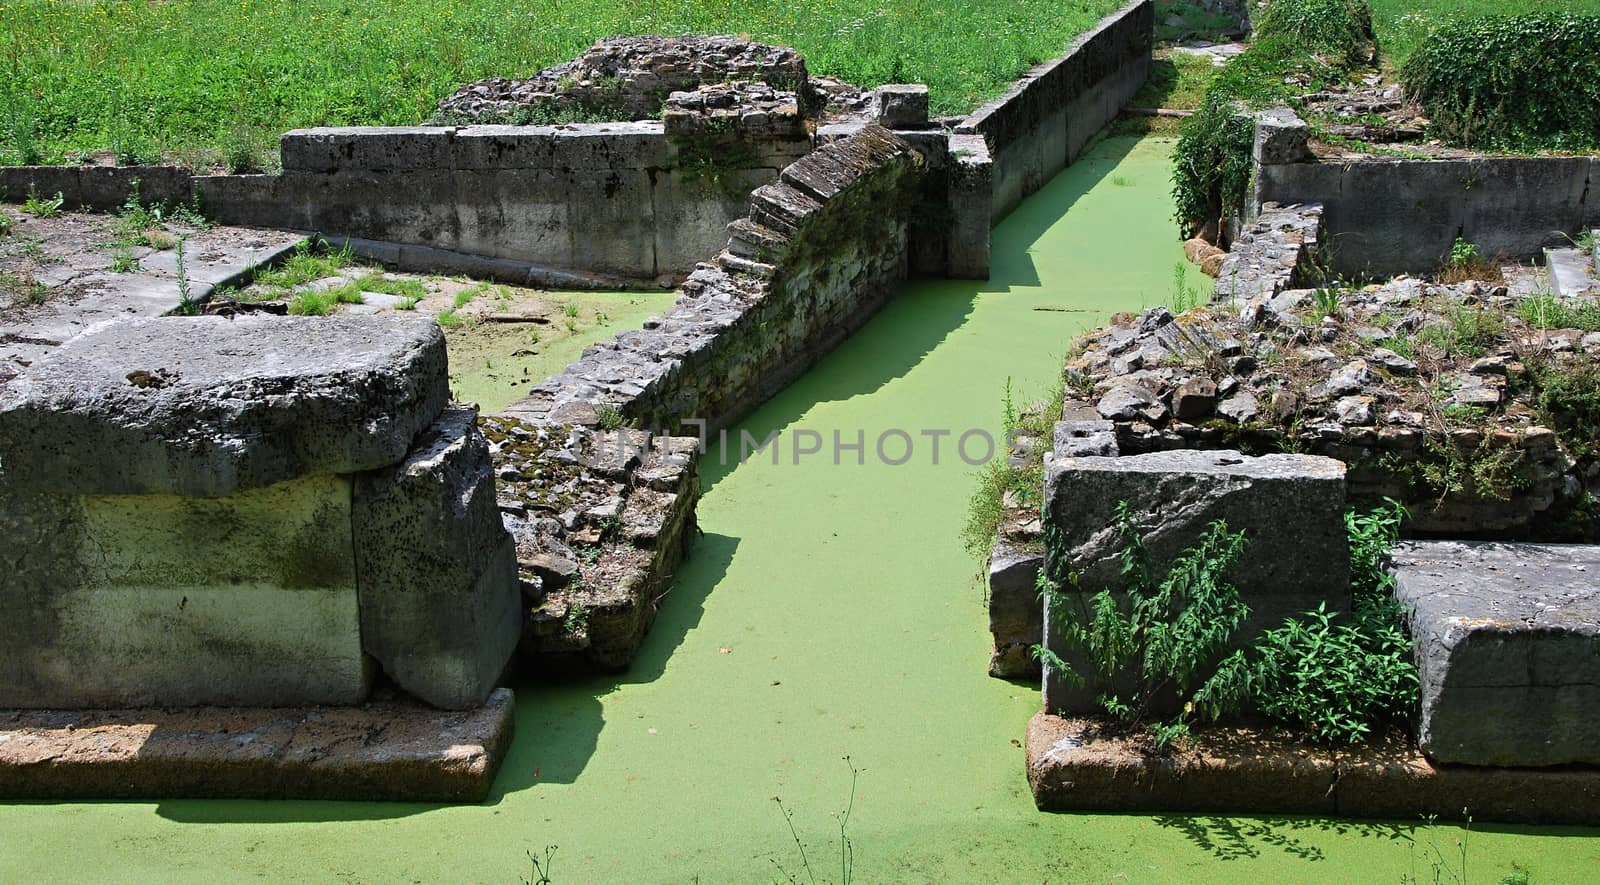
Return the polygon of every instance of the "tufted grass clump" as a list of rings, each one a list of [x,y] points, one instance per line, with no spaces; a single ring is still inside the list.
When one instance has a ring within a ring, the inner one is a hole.
[[[1600,15],[1545,12],[1513,16],[1487,16],[1454,20],[1438,28],[1405,62],[1400,74],[1408,94],[1422,105],[1431,121],[1431,134],[1456,145],[1474,148],[1584,150],[1600,147]]]

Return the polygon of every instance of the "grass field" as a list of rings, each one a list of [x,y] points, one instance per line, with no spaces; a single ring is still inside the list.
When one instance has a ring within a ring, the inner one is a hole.
[[[1062,0],[1048,3],[978,0],[949,4],[931,0],[699,0],[397,0],[384,4],[329,0],[204,0],[65,3],[48,0],[3,0],[0,11],[5,56],[0,65],[0,162],[71,162],[90,152],[113,151],[123,163],[173,157],[201,167],[274,149],[279,132],[304,125],[414,124],[430,114],[439,98],[466,82],[489,76],[524,76],[579,53],[597,38],[615,34],[739,33],[802,50],[812,71],[868,86],[889,82],[926,82],[935,113],[960,113],[996,94],[1028,65],[1061,53],[1071,40],[1122,0]]]

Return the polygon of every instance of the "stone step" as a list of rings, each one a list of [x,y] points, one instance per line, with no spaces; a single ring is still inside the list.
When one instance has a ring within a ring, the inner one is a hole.
[[[1600,280],[1597,275],[1594,257],[1575,248],[1545,249],[1545,262],[1552,288],[1556,294],[1566,297],[1594,294],[1600,294]]]
[[[1405,543],[1395,552],[1396,596],[1408,610],[1421,684],[1420,748],[1436,763],[1520,767],[1600,763],[1600,572],[1600,546],[1440,541]]]

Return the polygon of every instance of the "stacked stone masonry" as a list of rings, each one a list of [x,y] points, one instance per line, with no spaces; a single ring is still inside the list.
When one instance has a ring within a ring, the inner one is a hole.
[[[404,691],[440,707],[475,708],[489,695],[517,640],[516,579],[509,538],[497,520],[486,448],[469,411],[448,406],[444,343],[436,324],[419,318],[360,319],[174,317],[121,323],[74,338],[12,381],[0,396],[0,523],[11,540],[0,575],[0,601],[9,613],[0,665],[0,707],[77,707],[352,704],[363,702],[379,667]]]
[[[853,136],[826,145],[784,170],[780,181],[752,192],[748,217],[733,222],[727,247],[712,264],[703,264],[690,277],[675,308],[667,316],[585,351],[584,357],[504,410],[506,415],[532,421],[562,420],[566,410],[609,406],[640,426],[675,430],[685,419],[702,421],[705,429],[724,427],[778,391],[874,313],[908,274],[908,193],[914,193],[923,162],[902,139],[881,128],[870,127]]]
[[[672,92],[692,92],[703,86],[733,82],[757,82],[791,92],[803,90],[809,79],[804,58],[792,49],[771,46],[729,36],[641,37],[602,38],[575,60],[542,70],[536,77],[523,80],[492,78],[466,85],[440,102],[436,117],[443,122],[506,123],[534,113],[556,114],[575,111],[622,120],[656,119]]]

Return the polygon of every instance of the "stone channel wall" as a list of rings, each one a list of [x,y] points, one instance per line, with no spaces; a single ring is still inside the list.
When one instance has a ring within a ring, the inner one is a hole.
[[[1092,137],[1110,123],[1149,77],[1154,41],[1155,8],[1152,0],[1134,0],[1076,39],[1066,53],[1029,71],[998,98],[984,105],[959,124],[955,133],[982,135],[994,160],[992,218],[996,223],[1011,212],[1024,198],[1038,190],[1057,173],[1078,158]]]
[[[399,688],[435,706],[464,710],[484,703],[515,647],[520,632],[514,543],[499,519],[489,452],[472,410],[449,404],[444,340],[435,323],[417,318],[170,317],[119,322],[69,341],[8,384],[0,398],[0,528],[8,542],[0,557],[0,646],[0,707],[62,708],[147,706],[357,704],[365,700],[379,669]]]
[[[1568,245],[1565,235],[1575,236],[1600,224],[1600,157],[1472,157],[1441,159],[1364,158],[1356,161],[1317,159],[1306,146],[1311,130],[1292,114],[1280,110],[1257,123],[1253,212],[1267,202],[1283,205],[1318,203],[1323,206],[1324,246],[1332,271],[1344,275],[1365,274],[1379,277],[1436,271],[1447,259],[1457,236],[1474,244],[1484,256],[1524,260],[1538,255],[1544,247]]]
[[[702,419],[705,431],[726,426],[783,388],[881,307],[909,273],[910,223],[924,163],[906,141],[881,127],[868,127],[856,134],[828,144],[783,170],[780,181],[753,191],[747,216],[730,225],[731,237],[714,262],[700,265],[685,284],[684,293],[669,315],[586,350],[582,358],[507,408],[503,414],[531,421],[564,420],[608,407],[640,426],[674,429],[687,419]]]

